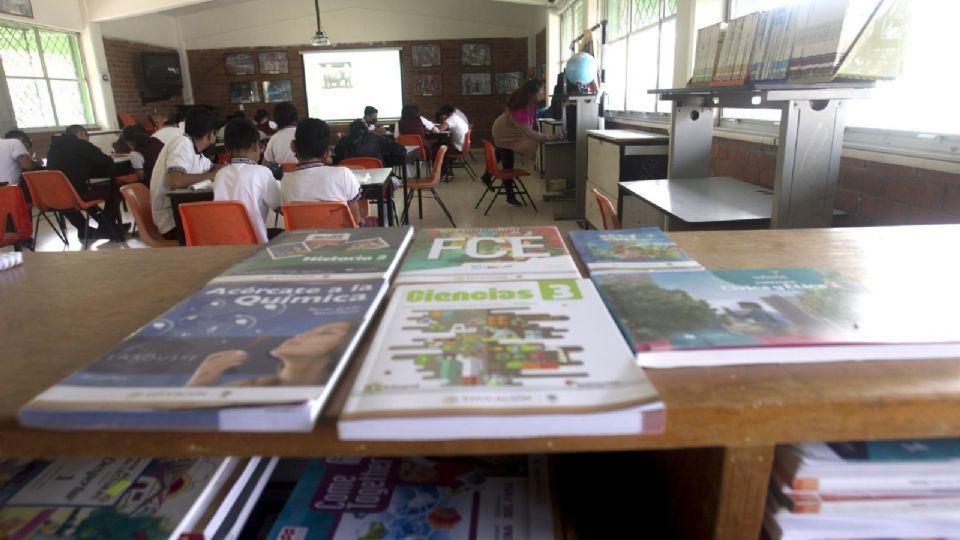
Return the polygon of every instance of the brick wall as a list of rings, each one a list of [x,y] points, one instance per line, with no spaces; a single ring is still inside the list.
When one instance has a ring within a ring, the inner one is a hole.
[[[182,95],[175,95],[169,99],[142,104],[141,93],[146,90],[142,75],[141,52],[178,52],[174,49],[170,49],[124,40],[103,38],[104,47],[117,113],[124,112],[131,115],[139,121],[146,120],[150,114],[163,114],[170,117],[176,114],[178,105],[183,104]]]
[[[495,73],[519,71],[527,74],[527,38],[494,38],[489,39],[408,41],[350,44],[331,47],[349,49],[364,48],[402,47],[401,58],[404,103],[415,103],[425,117],[431,118],[440,105],[448,103],[463,110],[475,127],[473,138],[477,145],[481,139],[490,138],[490,128],[494,120],[501,112],[506,96],[496,94]],[[310,47],[286,47],[289,67],[289,74],[271,75],[229,76],[225,74],[224,58],[227,53],[235,52],[283,50],[283,48],[271,47],[191,50],[188,53],[195,103],[218,107],[218,115],[224,116],[238,110],[238,105],[229,102],[229,82],[251,80],[258,81],[288,79],[292,80],[293,102],[303,118],[307,110],[305,85],[302,62],[299,52]],[[461,73],[490,73],[494,94],[487,96],[461,96]],[[460,46],[464,43],[488,43],[491,47],[491,66],[460,66]],[[412,67],[411,46],[415,44],[439,44],[441,49],[441,67]],[[442,76],[442,96],[414,97],[412,93],[414,76],[419,74],[436,74]],[[248,103],[243,106],[249,118],[258,107],[272,111],[274,104]],[[357,118],[362,115],[362,111],[356,111]]]

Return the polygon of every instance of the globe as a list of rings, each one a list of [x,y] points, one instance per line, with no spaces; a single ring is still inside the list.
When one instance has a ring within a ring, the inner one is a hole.
[[[594,57],[586,53],[582,52],[574,55],[567,61],[565,69],[565,75],[568,82],[575,84],[587,85],[595,80],[597,69],[597,63]]]

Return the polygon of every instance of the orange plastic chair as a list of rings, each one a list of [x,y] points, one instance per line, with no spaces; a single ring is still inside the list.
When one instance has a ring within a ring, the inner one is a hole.
[[[140,240],[150,247],[174,247],[178,245],[178,240],[167,240],[163,238],[156,226],[153,219],[149,188],[138,182],[121,186],[120,192],[132,215],[139,233]]]
[[[418,209],[419,217],[422,221],[423,216],[422,201],[422,190],[429,190],[433,197],[446,215],[452,226],[456,227],[452,216],[435,190],[440,181],[442,176],[443,162],[447,149],[446,144],[439,147],[435,157],[431,178],[425,181],[420,179],[408,182],[408,192],[404,207],[408,210],[415,191],[418,198]],[[403,216],[401,222],[406,222],[406,210]]]
[[[138,124],[135,118],[131,115],[127,113],[123,112],[118,112],[118,117],[120,121],[121,127],[126,127],[136,125]]]
[[[287,230],[327,228],[356,228],[357,224],[346,202],[340,201],[331,201],[327,202],[297,202],[285,204],[281,207]]]
[[[299,166],[299,162],[285,162],[280,164],[282,169],[284,173],[289,173],[294,171]]]
[[[80,198],[77,192],[62,171],[56,170],[23,172],[23,177],[27,184],[33,205],[38,210],[33,237],[37,236],[41,216],[47,221],[58,235],[65,245],[69,245],[66,233],[63,212],[69,210],[77,210],[84,215],[86,224],[83,232],[84,248],[88,247],[90,238],[89,221],[92,209],[105,203],[102,199],[86,201]],[[54,213],[59,227],[59,231],[55,228],[47,213]]]
[[[507,190],[504,181],[513,181],[514,185],[515,193],[520,197],[520,201],[525,205],[524,197],[528,201],[535,211],[539,211],[538,210],[521,179],[521,177],[530,175],[530,173],[521,169],[508,169],[504,170],[500,169],[496,159],[494,146],[490,141],[483,140],[486,171],[495,179],[501,180],[500,184],[493,187],[494,195],[484,213],[486,216],[497,197],[502,194],[506,196]],[[486,195],[489,189],[485,189],[483,194],[475,206],[475,209],[479,207]]]
[[[473,181],[476,181],[478,177],[473,169],[466,160],[468,156],[472,157],[471,152],[471,138],[472,130],[468,130],[465,134],[465,137],[463,147],[461,151],[452,150],[447,153],[447,157],[449,160],[449,166],[451,170],[451,177],[452,175],[452,169],[457,167],[464,168]]]
[[[367,169],[384,168],[381,160],[369,157],[354,157],[350,158],[346,158],[340,161],[338,165],[341,166],[350,168]]]
[[[0,224],[2,228],[0,232],[0,247],[13,245],[15,251],[21,251],[24,246],[31,250],[34,249],[31,233],[32,232],[30,212],[27,206],[20,187],[16,186],[5,186],[0,188]]]
[[[592,192],[598,204],[604,229],[621,229],[621,225],[614,206],[610,199],[595,188],[592,188]]]
[[[239,245],[259,244],[258,239],[244,207],[239,201],[205,201],[201,202],[186,203],[179,205],[179,209],[186,245],[191,246]]]

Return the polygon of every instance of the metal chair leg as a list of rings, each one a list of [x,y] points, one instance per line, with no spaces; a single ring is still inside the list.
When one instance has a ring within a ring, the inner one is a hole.
[[[521,201],[524,195],[526,196],[527,200],[529,200],[530,204],[537,213],[538,210],[532,198],[526,188],[522,180],[519,177],[514,180],[520,186],[520,190],[518,190],[518,193],[521,194]]]
[[[84,216],[85,217],[83,246],[82,249],[85,250],[89,249],[90,234],[89,232],[90,228],[89,227],[90,213],[91,212],[87,211]]]
[[[506,197],[506,189],[501,180],[500,186],[498,186],[484,214],[486,216],[492,207],[497,197],[502,194]]]
[[[455,229],[456,225],[450,213],[439,196],[436,192],[435,189],[431,188],[431,192],[434,198],[437,202],[443,211],[452,225]]]

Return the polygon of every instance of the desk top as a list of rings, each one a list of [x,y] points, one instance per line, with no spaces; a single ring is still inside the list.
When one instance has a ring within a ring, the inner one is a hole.
[[[644,143],[649,144],[653,143],[660,144],[664,144],[669,142],[669,135],[631,130],[615,129],[598,129],[596,130],[587,130],[587,135],[616,143]]]
[[[757,185],[729,177],[707,177],[707,178],[644,180],[621,182],[621,186],[666,213],[689,223],[705,223],[749,221],[771,219],[773,199],[772,191]]]
[[[646,371],[667,405],[667,430],[661,435],[602,437],[557,437],[494,441],[388,442],[342,442],[336,438],[335,419],[360,364],[354,361],[313,433],[270,434],[192,433],[56,432],[21,428],[14,417],[20,405],[104,352],[253,250],[252,246],[230,246],[24,254],[24,265],[0,273],[0,325],[5,335],[0,367],[0,457],[116,456],[329,455],[436,455],[594,451],[715,446],[753,446],[792,441],[960,436],[960,362],[949,360],[850,362],[828,364],[737,366]],[[942,298],[959,298],[960,255],[946,248],[960,238],[960,225],[939,226],[691,232],[670,234],[684,250],[710,269],[813,266],[837,270],[863,282],[867,287],[922,288],[943,292]]]
[[[375,168],[377,169],[355,170],[354,173],[362,186],[382,184],[386,181],[392,171],[392,168]]]

